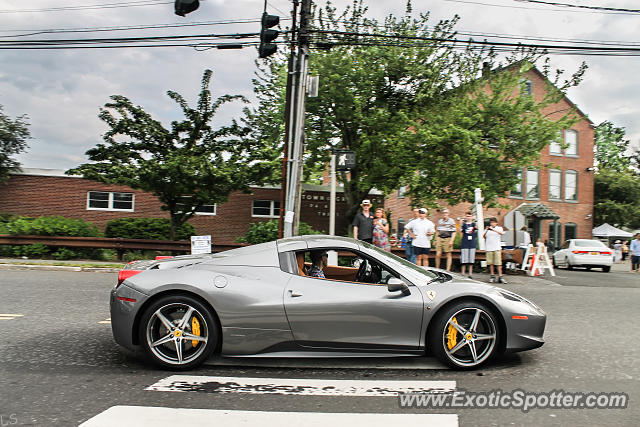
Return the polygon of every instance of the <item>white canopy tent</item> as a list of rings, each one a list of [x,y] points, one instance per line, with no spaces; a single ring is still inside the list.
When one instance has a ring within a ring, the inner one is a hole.
[[[605,223],[597,227],[592,230],[592,235],[596,237],[615,238],[617,237],[622,238],[632,238],[634,235],[631,233],[617,228],[607,223]]]

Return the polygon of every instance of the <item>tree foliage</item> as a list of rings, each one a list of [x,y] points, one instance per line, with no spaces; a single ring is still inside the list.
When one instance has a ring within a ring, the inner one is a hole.
[[[309,58],[310,73],[320,75],[320,96],[307,100],[306,161],[307,175],[325,167],[332,143],[336,148],[355,150],[357,161],[355,169],[341,175],[351,216],[356,212],[361,201],[374,188],[387,194],[405,184],[414,203],[433,203],[442,199],[452,203],[472,200],[474,187],[481,187],[487,200],[502,195],[514,185],[516,180],[513,170],[533,163],[539,158],[540,150],[555,138],[559,130],[567,127],[576,119],[572,110],[556,114],[552,120],[542,112],[544,108],[561,99],[567,89],[578,84],[585,69],[584,65],[571,77],[562,82],[562,72],[557,71],[554,77],[547,61],[541,69],[548,80],[547,94],[543,100],[518,95],[524,74],[543,56],[540,52],[523,50],[504,59],[509,66],[481,77],[482,71],[500,66],[495,52],[487,49],[457,48],[445,41],[454,38],[458,16],[430,25],[428,14],[413,15],[410,2],[404,17],[389,16],[382,21],[370,19],[362,1],[357,0],[340,12],[331,3],[315,9],[314,46],[327,48],[312,51]],[[271,65],[271,81],[279,80],[284,61],[281,57],[278,67]],[[402,42],[389,43],[370,35],[403,37]],[[280,100],[280,91],[273,90],[265,94],[275,103]]]
[[[29,124],[27,120],[27,116],[23,115],[13,119],[4,114],[2,105],[0,105],[0,183],[5,182],[11,173],[19,170],[20,165],[18,161],[13,158],[13,156],[22,152],[27,149],[27,142],[30,137],[30,133],[28,128]]]
[[[240,243],[244,243],[255,244],[267,242],[275,240],[278,238],[278,219],[273,219],[273,220],[251,223],[247,232],[236,240]],[[300,222],[299,229],[299,234],[301,235],[322,234],[311,227],[311,226],[304,222]]]
[[[609,121],[604,121],[595,128],[595,161],[599,169],[604,169],[621,172],[628,171],[632,164],[632,158],[628,152],[630,141],[625,138],[625,128],[621,127],[617,127]]]
[[[213,101],[209,88],[212,72],[207,69],[203,75],[199,97],[196,107],[189,106],[183,96],[173,91],[167,91],[168,96],[178,104],[185,119],[173,121],[168,130],[141,107],[135,105],[126,97],[115,94],[100,112],[99,116],[110,128],[103,136],[104,142],[87,151],[90,162],[66,172],[101,182],[120,184],[152,193],[161,201],[163,210],[169,211],[171,222],[170,238],[174,239],[176,230],[193,215],[200,206],[226,202],[229,194],[236,190],[248,191],[249,185],[262,183],[273,175],[273,167],[278,164],[276,152],[264,146],[257,147],[248,136],[251,130],[234,121],[229,125],[216,128],[210,124],[221,106],[232,101],[246,101],[242,96],[223,95]]]
[[[606,222],[617,227],[625,226],[634,229],[640,228],[640,177],[628,170],[622,172],[612,169],[601,169],[594,177],[594,219],[596,224],[601,224]]]

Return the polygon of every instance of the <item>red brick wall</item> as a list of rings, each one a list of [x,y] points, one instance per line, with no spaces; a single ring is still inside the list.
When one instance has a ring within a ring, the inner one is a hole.
[[[13,175],[6,184],[0,186],[0,213],[5,213],[35,217],[57,215],[89,221],[103,230],[109,220],[128,217],[156,217],[169,218],[168,213],[161,210],[161,204],[154,195],[123,186],[102,184],[81,178],[38,175]],[[189,222],[195,227],[198,234],[211,234],[214,243],[226,244],[235,242],[237,238],[246,232],[251,222],[267,221],[272,218],[252,217],[252,200],[280,200],[280,190],[269,188],[252,188],[252,194],[237,192],[231,194],[228,201],[217,206],[216,215],[196,215]],[[328,232],[329,224],[329,193],[324,191],[305,191],[302,196],[301,219],[317,230]],[[135,201],[133,212],[93,210],[87,210],[87,191],[109,191],[134,193]],[[342,195],[338,192],[336,208],[337,212],[336,223],[337,234],[346,229],[347,222],[343,214],[346,210],[346,204]]]
[[[549,201],[549,168],[540,167],[540,200],[532,200],[509,198],[499,199],[499,203],[512,206],[508,209],[501,208],[487,209],[484,213],[485,218],[493,216],[497,217],[501,224],[505,214],[522,203],[542,202],[560,216],[559,221],[562,227],[559,239],[564,239],[564,225],[569,222],[577,224],[577,238],[590,238],[593,227],[594,184],[593,171],[587,171],[593,164],[594,130],[589,120],[585,117],[570,128],[578,132],[578,157],[550,156],[548,146],[542,151],[539,165],[553,164],[553,168],[563,171],[562,190],[564,196],[564,173],[568,170],[575,170],[578,174],[578,202]],[[413,217],[410,206],[411,200],[407,198],[398,198],[396,191],[386,200],[385,208],[392,211],[393,227],[397,228],[397,220],[402,217],[406,220]],[[544,95],[545,83],[542,76],[537,72],[533,70],[526,73],[533,86],[533,94],[537,101],[541,101]],[[552,119],[570,110],[573,106],[566,98],[558,103],[547,107],[544,111]],[[465,203],[450,207],[452,218],[462,217],[469,208],[471,204]],[[549,221],[543,221],[541,225],[541,235],[543,240],[548,240]],[[440,218],[440,214],[435,210],[430,210],[430,219],[435,221]],[[443,201],[440,206],[448,206]]]

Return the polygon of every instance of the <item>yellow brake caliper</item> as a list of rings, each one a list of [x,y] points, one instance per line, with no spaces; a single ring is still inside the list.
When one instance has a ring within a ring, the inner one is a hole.
[[[457,343],[457,330],[453,325],[449,325],[449,327],[447,335],[447,346],[450,351]],[[454,317],[451,322],[456,324],[458,323],[456,318]]]
[[[196,317],[193,317],[192,320],[191,325],[192,333],[197,336],[200,336],[200,324]],[[198,341],[192,340],[192,344],[194,348],[198,345]]]

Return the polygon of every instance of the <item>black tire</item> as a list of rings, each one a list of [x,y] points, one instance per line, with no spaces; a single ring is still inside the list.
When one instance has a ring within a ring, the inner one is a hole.
[[[186,295],[168,295],[157,300],[146,309],[141,318],[139,329],[139,341],[148,359],[155,364],[164,368],[176,370],[186,370],[195,368],[205,362],[216,348],[219,340],[219,326],[215,316],[211,313],[210,309],[197,299]],[[169,322],[170,330],[161,318]],[[186,321],[185,325],[181,327],[180,321]],[[185,337],[197,337],[197,341]],[[187,316],[189,310],[193,311]]]
[[[569,262],[567,258],[565,258],[566,266],[567,270],[573,270],[573,267]]]
[[[610,272],[611,268],[611,266],[603,266],[602,269],[602,271],[606,273]]]
[[[498,351],[501,337],[500,325],[494,312],[486,305],[476,301],[461,301],[438,313],[431,323],[427,340],[430,352],[443,363],[456,369],[463,370],[474,369],[486,363],[493,358]],[[470,330],[476,310],[481,312],[475,331]],[[450,321],[455,319],[457,325],[466,332],[464,336],[456,327],[452,332]],[[476,356],[475,361],[470,347],[472,341]],[[450,333],[455,334],[455,340],[451,340]],[[470,333],[470,339],[466,341],[465,336]],[[486,337],[493,335],[493,339],[481,339]]]
[[[557,270],[558,266],[556,262],[556,260],[554,256],[550,257],[552,258],[552,265],[555,270],[556,268]]]

